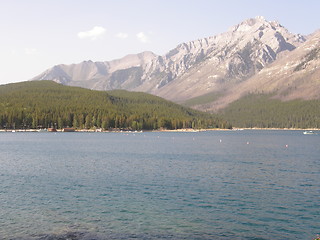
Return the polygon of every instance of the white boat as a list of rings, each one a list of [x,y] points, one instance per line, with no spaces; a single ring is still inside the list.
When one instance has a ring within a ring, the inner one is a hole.
[[[311,134],[315,134],[315,132],[313,131],[304,131],[303,134],[307,135]]]
[[[40,130],[36,130],[39,132],[47,132],[47,129],[38,129]]]

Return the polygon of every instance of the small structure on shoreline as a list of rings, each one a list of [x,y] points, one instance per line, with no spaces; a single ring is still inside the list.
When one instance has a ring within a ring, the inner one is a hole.
[[[75,132],[75,129],[73,128],[64,128],[63,127],[62,132]]]

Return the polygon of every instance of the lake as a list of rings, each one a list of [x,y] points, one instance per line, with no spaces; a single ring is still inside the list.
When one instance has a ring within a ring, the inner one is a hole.
[[[320,231],[320,134],[304,135],[299,131],[244,130],[240,131],[175,132],[117,133],[0,133],[0,200],[1,204],[0,217],[0,239],[30,240],[81,239],[85,240],[120,239],[276,239],[314,239]]]

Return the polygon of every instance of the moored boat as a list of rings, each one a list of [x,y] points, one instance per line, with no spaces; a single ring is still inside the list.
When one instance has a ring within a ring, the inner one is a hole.
[[[41,132],[47,132],[47,129],[39,129],[36,131]]]
[[[313,131],[304,131],[303,134],[307,135],[311,134],[315,134],[315,132]]]

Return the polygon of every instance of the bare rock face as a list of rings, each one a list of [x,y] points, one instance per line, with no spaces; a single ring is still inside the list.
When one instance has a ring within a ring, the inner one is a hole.
[[[171,100],[180,101],[208,93],[214,91],[220,91],[233,85],[241,82],[256,74],[266,66],[287,53],[293,50],[306,40],[303,36],[292,34],[277,22],[269,22],[260,16],[256,18],[247,20],[233,27],[227,32],[216,36],[182,44],[164,56],[159,57],[150,64],[151,71],[146,71],[147,74],[145,79],[149,81],[155,80],[152,74],[157,73],[160,79],[157,79],[158,85],[153,84],[154,89],[144,88],[143,83],[138,89],[145,90]]]
[[[320,31],[319,31],[308,37],[308,40],[295,49],[284,56],[276,60],[248,79],[225,90],[221,96],[213,101],[196,107],[201,110],[212,111],[217,111],[226,107],[231,103],[249,94],[272,94],[272,97],[284,101],[298,99],[304,100],[319,99],[320,83]]]
[[[163,56],[158,56],[150,52],[146,52],[135,55],[129,55],[121,59],[108,62],[96,62],[88,61],[77,64],[56,66],[33,78],[33,80],[52,80],[67,85],[71,85],[100,90],[122,89],[147,92],[178,102],[182,102],[188,99],[210,93],[225,91],[246,81],[260,72],[276,60],[282,58],[306,41],[305,37],[291,33],[277,22],[270,22],[261,17],[256,17],[245,21],[231,28],[226,32],[215,36],[180,44]]]

